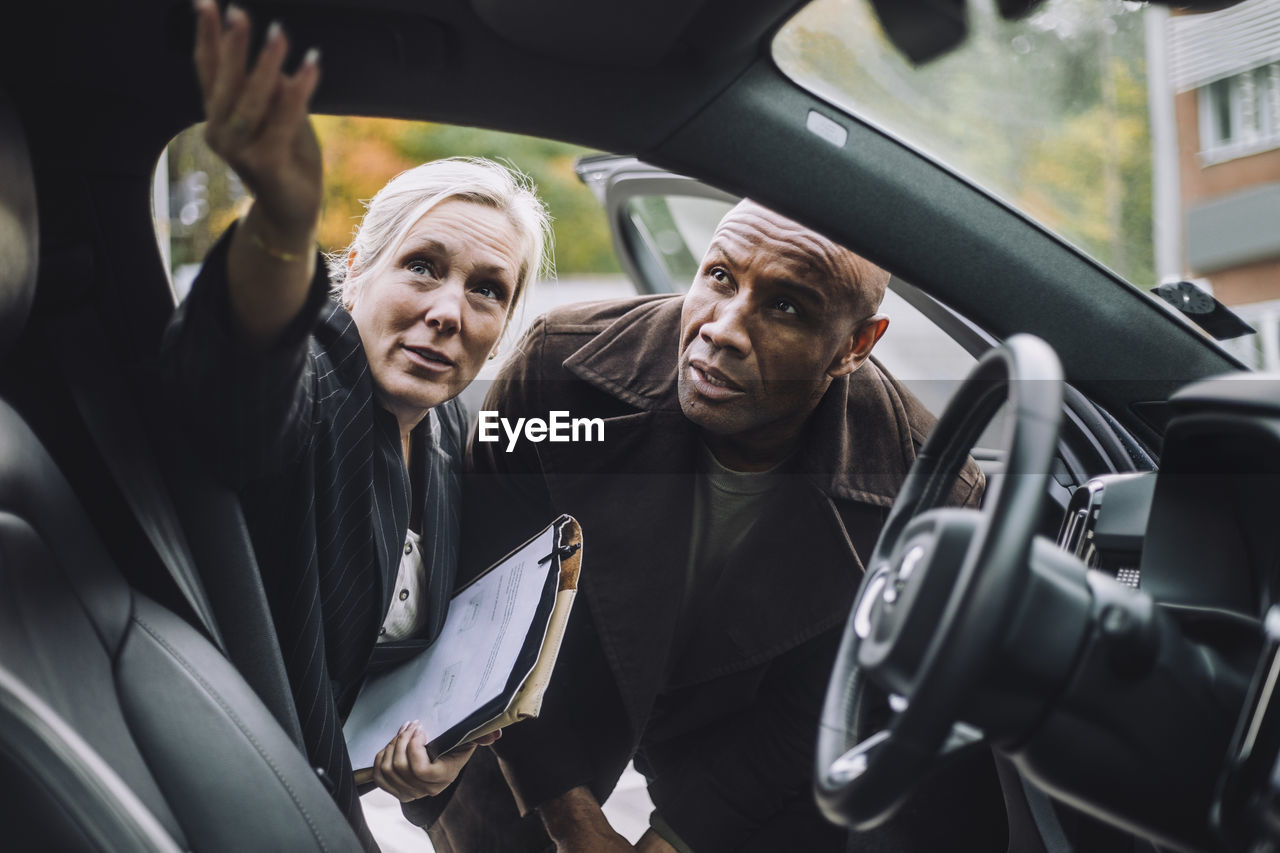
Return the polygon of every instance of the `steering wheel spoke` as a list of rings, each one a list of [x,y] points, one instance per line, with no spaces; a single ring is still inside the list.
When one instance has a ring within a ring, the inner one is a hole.
[[[867,769],[874,753],[885,746],[891,736],[887,730],[881,730],[862,741],[833,761],[828,770],[828,777],[835,781],[846,783],[861,776]]]
[[[962,721],[958,721],[953,724],[940,752],[941,756],[947,756],[965,749],[985,740],[985,733],[976,727]]]

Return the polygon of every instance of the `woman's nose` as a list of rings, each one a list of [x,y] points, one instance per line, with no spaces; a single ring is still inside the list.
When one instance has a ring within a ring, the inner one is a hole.
[[[465,298],[463,285],[451,282],[444,286],[432,291],[424,315],[424,322],[430,327],[444,333],[455,331],[461,326],[462,303]]]

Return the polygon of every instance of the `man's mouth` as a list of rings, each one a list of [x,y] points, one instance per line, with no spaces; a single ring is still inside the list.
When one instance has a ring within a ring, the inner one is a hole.
[[[695,389],[702,396],[715,400],[724,400],[744,394],[745,390],[726,375],[705,362],[700,360],[692,360],[689,365],[690,378]]]
[[[414,362],[421,365],[430,370],[439,371],[455,367],[456,363],[441,352],[429,347],[421,347],[404,345],[404,348]]]

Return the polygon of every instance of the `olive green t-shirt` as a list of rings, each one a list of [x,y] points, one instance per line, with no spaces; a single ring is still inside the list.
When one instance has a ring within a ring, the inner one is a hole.
[[[695,477],[692,516],[692,531],[686,567],[684,594],[674,647],[677,659],[706,608],[713,605],[712,594],[726,567],[725,562],[754,525],[769,523],[764,511],[771,493],[778,483],[789,459],[764,472],[743,472],[730,469],[721,464],[705,444],[700,444],[697,476]]]

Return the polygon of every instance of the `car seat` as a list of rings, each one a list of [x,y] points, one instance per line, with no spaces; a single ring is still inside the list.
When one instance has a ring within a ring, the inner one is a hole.
[[[8,403],[0,399],[0,780],[0,846],[7,850],[144,850],[329,851],[360,850],[357,838],[301,752],[240,675],[208,640],[175,614],[132,588],[111,560],[75,494],[31,428]],[[24,327],[35,289],[38,243],[34,177],[20,119],[12,103],[0,91],[0,354],[11,351]]]

